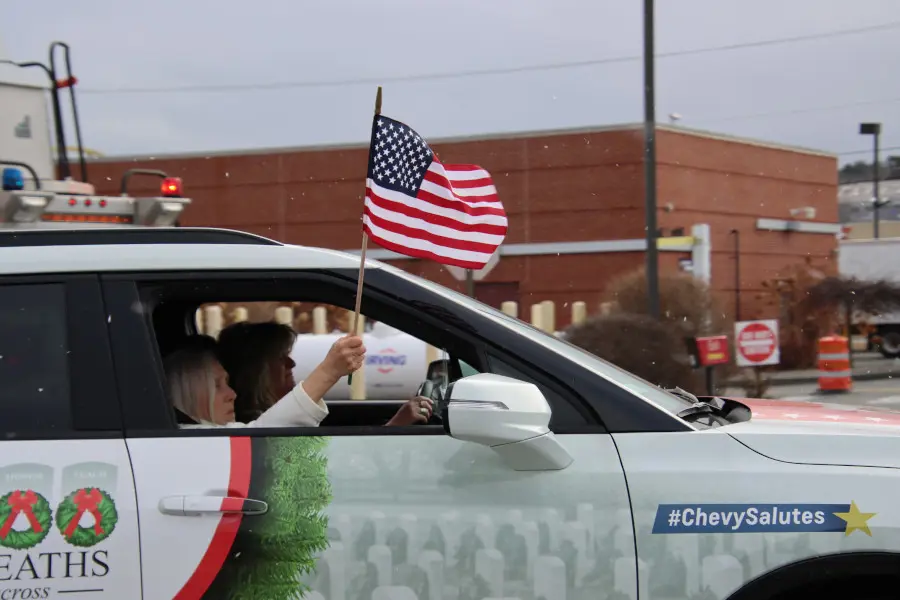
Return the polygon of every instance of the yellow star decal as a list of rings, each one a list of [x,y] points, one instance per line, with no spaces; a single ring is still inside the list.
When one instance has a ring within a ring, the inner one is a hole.
[[[864,513],[860,512],[856,504],[852,501],[848,512],[843,513],[839,512],[833,514],[846,522],[845,536],[849,536],[852,532],[859,530],[871,537],[872,533],[867,523],[867,521],[876,515],[876,513]]]

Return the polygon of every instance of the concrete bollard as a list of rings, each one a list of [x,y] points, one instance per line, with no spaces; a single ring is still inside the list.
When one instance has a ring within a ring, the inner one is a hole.
[[[533,304],[531,307],[531,325],[538,329],[542,329],[542,325],[543,307],[539,304]]]
[[[426,347],[426,365],[429,365],[433,362],[440,359],[442,354],[442,350],[433,346],[429,344]]]
[[[518,304],[513,301],[506,301],[501,304],[501,311],[505,314],[512,317],[518,318]]]
[[[571,322],[574,326],[582,323],[586,320],[586,303],[583,301],[577,301],[572,304],[572,309]]]
[[[223,327],[223,314],[222,307],[218,305],[205,306],[203,310],[204,316],[204,325],[203,332],[207,335],[217,339]]]
[[[313,321],[312,332],[319,335],[328,333],[327,330],[327,311],[325,307],[321,306],[317,306],[312,310]]]
[[[541,303],[542,314],[541,319],[541,328],[545,331],[551,334],[555,332],[556,325],[555,306],[555,302],[550,300],[546,300]]]
[[[362,367],[353,374],[350,386],[350,396],[352,400],[365,400],[365,362]],[[365,329],[365,318],[361,313],[358,320],[357,335],[362,335]]]
[[[292,325],[293,319],[293,308],[286,306],[282,306],[275,309],[274,316],[275,321],[281,324]]]

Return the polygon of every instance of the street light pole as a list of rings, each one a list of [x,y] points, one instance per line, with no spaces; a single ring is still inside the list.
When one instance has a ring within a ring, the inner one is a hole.
[[[859,134],[873,136],[873,168],[872,172],[873,190],[873,235],[874,239],[879,239],[880,235],[880,215],[879,213],[881,205],[879,194],[879,147],[881,128],[881,123],[860,123]]]
[[[660,313],[657,231],[656,164],[655,82],[654,65],[655,61],[654,38],[654,0],[644,0],[643,20],[644,28],[644,148],[645,183],[646,272],[649,314],[658,320]]]
[[[734,247],[735,269],[734,274],[735,296],[735,321],[741,321],[741,285],[740,262],[740,232],[738,229],[734,229],[730,232],[734,237]]]

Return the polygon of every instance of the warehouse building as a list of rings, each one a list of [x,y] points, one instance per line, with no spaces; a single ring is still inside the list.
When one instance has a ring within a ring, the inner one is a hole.
[[[485,270],[476,274],[475,295],[495,307],[508,299],[519,303],[522,318],[528,316],[531,304],[554,299],[559,307],[583,299],[595,311],[609,279],[644,265],[644,155],[641,123],[591,129],[539,132],[468,139],[430,140],[444,162],[476,162],[491,172],[511,222],[505,244]],[[687,270],[704,279],[731,308],[739,299],[742,318],[775,317],[776,308],[763,301],[764,283],[807,259],[826,272],[834,272],[839,225],[837,159],[831,154],[671,126],[658,126],[657,153],[658,216],[661,270]],[[118,176],[128,167],[154,168],[184,179],[185,193],[194,200],[181,219],[181,225],[237,228],[290,243],[359,251],[367,146],[348,147],[304,147],[147,157],[112,157],[93,160],[89,172],[100,193],[117,193]],[[370,249],[370,255],[437,282],[463,290],[465,273],[426,261],[404,258],[379,249]],[[152,193],[154,179],[134,179],[132,194]],[[562,326],[568,311],[558,310]]]

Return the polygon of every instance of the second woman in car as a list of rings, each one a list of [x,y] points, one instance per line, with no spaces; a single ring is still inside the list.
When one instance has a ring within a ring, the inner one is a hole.
[[[344,336],[337,341],[324,360],[300,385],[296,385],[293,376],[294,362],[290,356],[297,336],[290,326],[272,322],[238,322],[222,330],[218,342],[218,356],[229,377],[229,384],[237,395],[235,402],[235,417],[237,421],[251,422],[259,418],[282,398],[301,386],[311,398],[321,399],[343,377],[359,369],[363,364],[365,349],[360,336]],[[403,405],[386,425],[408,425],[427,422],[431,415],[432,402],[424,398],[413,398]],[[322,411],[319,422],[328,414],[323,401],[314,405]]]

